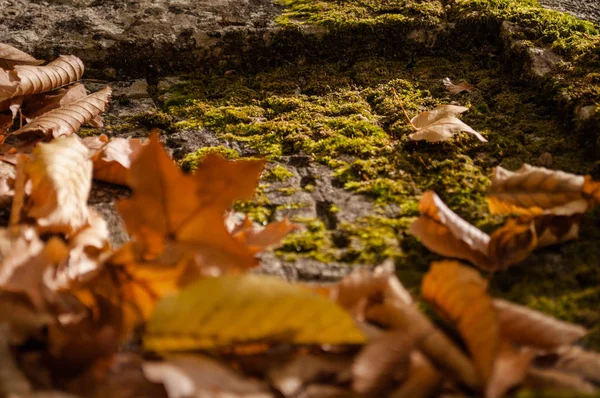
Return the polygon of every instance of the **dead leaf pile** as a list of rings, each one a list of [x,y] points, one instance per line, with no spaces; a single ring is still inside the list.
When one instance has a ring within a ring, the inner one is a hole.
[[[518,218],[508,218],[504,225],[489,235],[465,221],[447,207],[434,192],[427,192],[423,194],[420,205],[421,216],[410,226],[410,233],[419,238],[427,248],[444,256],[468,260],[483,270],[496,271],[518,263],[527,258],[532,251],[538,248],[577,239],[584,213],[594,208],[600,199],[599,183],[593,181],[588,177],[543,168],[524,165],[519,171],[513,172],[497,167],[492,178],[492,184],[488,192],[489,211],[493,214],[517,214]]]
[[[147,142],[103,137],[81,139],[74,133],[85,123],[98,124],[98,115],[106,108],[110,93],[109,87],[89,95],[76,82],[84,71],[80,60],[66,55],[46,65],[9,46],[0,44],[0,93],[9,122],[4,132],[5,162],[13,169],[0,184],[0,191],[13,196],[9,225],[0,229],[0,368],[0,394],[5,396],[60,396],[137,398],[244,397],[396,397],[470,396],[501,397],[510,392],[545,391],[596,392],[600,356],[572,345],[587,332],[583,328],[487,295],[487,282],[473,269],[452,261],[433,263],[422,284],[421,295],[448,325],[430,319],[399,281],[392,263],[357,270],[337,284],[314,286],[289,282],[252,272],[258,264],[257,254],[276,245],[296,227],[284,219],[257,229],[248,218],[233,227],[226,220],[235,201],[252,199],[266,161],[259,159],[227,160],[216,154],[206,156],[193,174],[185,174],[169,157],[155,132]],[[423,196],[422,216],[410,229],[430,248],[448,256],[464,258],[489,271],[513,264],[540,245],[562,241],[574,235],[572,219],[596,204],[600,189],[591,179],[530,168],[513,174],[500,169],[490,192],[491,210],[523,214],[489,236],[458,217],[432,192]],[[131,239],[118,249],[110,246],[107,222],[87,204],[94,177],[131,187],[132,195],[116,204]],[[412,121],[423,130],[415,134],[448,136],[453,131],[471,131],[454,117],[464,110],[453,107],[420,115]],[[566,217],[565,229],[556,217]]]

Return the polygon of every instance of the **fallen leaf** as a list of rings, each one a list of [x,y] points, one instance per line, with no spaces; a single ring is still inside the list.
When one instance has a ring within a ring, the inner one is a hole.
[[[256,228],[246,215],[245,221],[230,232],[236,239],[244,244],[252,254],[256,254],[280,244],[281,240],[290,233],[297,230],[298,226],[285,219],[281,221],[269,223],[265,228]]]
[[[571,394],[593,394],[597,392],[597,388],[592,384],[586,381],[581,377],[577,375],[568,373],[553,369],[543,369],[529,368],[527,376],[524,382],[525,387],[528,387],[536,391],[554,395],[566,393]]]
[[[69,104],[79,100],[87,96],[87,92],[82,83],[75,83],[68,87],[62,88],[52,91],[29,96],[26,96],[21,107],[21,111],[27,122],[30,122],[34,119],[52,110]]]
[[[558,360],[553,364],[556,369],[576,374],[583,377],[588,380],[597,384],[600,383],[600,354],[596,352],[585,351],[581,347],[573,346],[564,346],[557,349]]]
[[[346,383],[351,376],[351,362],[346,358],[337,358],[334,356],[321,356],[306,354],[301,354],[296,356],[290,361],[282,365],[278,365],[269,370],[268,377],[275,388],[286,397],[295,397],[310,383],[319,380],[327,379]]]
[[[89,122],[95,118],[106,109],[111,96],[111,88],[107,87],[69,104],[52,110],[35,119],[20,129],[10,134],[19,136],[22,135],[55,138],[65,135],[67,136],[75,133],[84,124]]]
[[[404,331],[391,331],[385,333],[380,337],[369,342],[361,351],[355,359],[352,367],[353,379],[353,390],[360,394],[368,396],[379,396],[391,385],[392,381],[400,375],[406,377],[408,374],[410,366],[410,356],[415,344],[414,336]]]
[[[511,389],[521,384],[527,375],[528,370],[532,359],[534,355],[533,351],[527,348],[515,349],[510,342],[503,341],[500,346],[500,349],[496,358],[494,365],[493,373],[487,386],[485,394],[486,398],[501,398]]]
[[[467,346],[482,380],[486,383],[491,379],[495,359],[499,349],[500,339],[500,328],[498,318],[491,300],[487,294],[487,282],[473,269],[454,261],[440,261],[432,263],[429,271],[425,276],[422,283],[422,294],[425,299],[433,304],[448,319],[457,327]]]
[[[495,299],[493,303],[498,315],[498,319],[500,323],[500,332],[503,337],[515,343],[528,346],[550,349],[564,345],[568,345],[572,343],[585,335],[587,331],[583,327],[556,319],[537,311],[499,299]]]
[[[144,144],[141,139],[136,139],[114,138],[110,140],[103,135],[98,137],[89,137],[84,139],[83,142],[88,148],[92,154],[93,168],[93,173],[94,179],[121,185],[127,185],[127,177],[132,163],[140,153]]]
[[[494,271],[500,269],[505,269],[526,259],[534,249],[538,247],[538,239],[535,227],[535,222],[531,219],[508,219],[503,226],[494,231],[491,236],[488,248],[488,253],[494,264],[493,268],[487,270]]]
[[[14,71],[16,72],[19,82],[15,91],[12,95],[13,97],[31,95],[50,91],[65,86],[78,80],[82,77],[84,70],[83,62],[76,56],[69,55],[65,56],[61,56],[53,61],[44,66],[18,65],[14,66]]]
[[[430,250],[445,256],[465,259],[484,269],[489,269],[493,267],[493,262],[488,256],[488,248],[490,237],[461,218],[446,206],[440,198],[431,190],[422,195],[420,206],[421,216],[409,227],[409,232],[420,239],[425,246]]]
[[[161,362],[144,362],[142,368],[145,376],[151,381],[164,384],[169,398],[209,397],[214,398],[269,398],[273,397],[266,385],[260,382],[247,379],[242,375],[214,359],[201,355],[171,355]]]
[[[430,142],[434,142],[445,141],[453,137],[455,133],[462,131],[475,135],[480,141],[487,142],[487,140],[479,133],[456,117],[469,109],[465,107],[452,105],[441,105],[433,110],[423,112],[411,119],[410,121],[416,132],[409,135],[409,138],[416,140],[426,140]]]
[[[453,84],[449,77],[447,77],[443,79],[443,83],[445,87],[450,93],[454,94],[458,94],[464,91],[469,93],[473,91],[473,88],[470,84],[465,81],[462,82],[457,85]]]
[[[11,103],[9,99],[12,98],[17,89],[19,81],[17,74],[14,70],[8,70],[0,69],[0,111],[5,111],[3,110],[9,109]]]
[[[145,348],[163,352],[229,346],[246,342],[264,341],[303,344],[363,344],[366,340],[349,315],[333,302],[302,287],[285,282],[273,277],[254,275],[243,275],[201,279],[183,289],[178,295],[164,298],[158,303],[147,325],[143,340]]]
[[[131,165],[129,184],[134,193],[131,199],[120,201],[117,206],[133,239],[145,245],[147,249],[154,257],[159,255],[165,251],[156,247],[166,248],[168,244],[173,254],[192,256],[200,268],[210,268],[218,270],[237,269],[245,269],[256,265],[256,260],[250,250],[232,236],[226,229],[224,220],[225,212],[232,204],[234,200],[251,198],[264,164],[264,160],[250,160],[228,161],[217,155],[208,155],[200,165],[194,175],[185,175],[172,161],[164,151],[154,134]]]
[[[516,213],[526,215],[552,214],[557,215],[571,215],[585,212],[588,208],[588,201],[583,196],[584,177],[559,171],[524,164],[517,172],[512,172],[500,167],[496,167],[492,179],[492,183],[488,191],[488,201],[490,212],[496,214]]]
[[[33,157],[24,163],[23,172],[27,179],[31,180],[31,192],[25,202],[23,211],[26,216],[34,219],[41,230],[68,234],[72,234],[87,223],[89,215],[87,201],[91,186],[92,164],[89,158],[89,152],[77,136],[59,138],[49,143],[43,143],[36,146],[32,153]],[[11,220],[21,218],[16,215]],[[20,210],[13,207],[13,212]]]
[[[12,69],[16,65],[41,65],[44,61],[36,59],[30,55],[12,46],[5,43],[0,43],[0,68],[7,69]]]
[[[411,363],[407,380],[402,383],[397,389],[390,393],[389,398],[426,398],[433,397],[436,392],[440,387],[444,378],[421,353],[415,350],[411,354]]]

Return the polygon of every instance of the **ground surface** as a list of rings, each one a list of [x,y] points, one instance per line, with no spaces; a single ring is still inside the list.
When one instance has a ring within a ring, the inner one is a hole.
[[[436,258],[406,231],[417,214],[421,192],[434,189],[450,207],[466,219],[489,233],[502,221],[488,214],[485,194],[493,167],[501,166],[514,170],[526,162],[600,178],[595,119],[600,91],[600,34],[595,26],[555,12],[539,10],[531,1],[460,0],[311,2],[286,0],[276,4],[269,0],[185,2],[63,0],[44,3],[22,0],[0,0],[0,39],[48,60],[63,52],[80,56],[90,67],[87,76],[102,80],[85,82],[91,90],[109,81],[116,93],[106,118],[105,132],[114,136],[144,136],[154,126],[163,130],[163,139],[182,166],[190,170],[206,151],[217,151],[231,157],[265,155],[270,161],[255,201],[239,204],[236,210],[247,213],[258,223],[289,217],[302,226],[302,231],[286,240],[280,249],[263,257],[263,270],[292,279],[326,280],[338,277],[355,265],[372,265],[393,257],[402,281],[415,292],[430,261]],[[599,213],[587,214],[579,241],[539,251],[521,264],[495,276],[491,283],[494,293],[592,328],[587,344],[600,345],[600,282]],[[444,144],[414,143],[407,138],[410,129],[391,90],[395,89],[411,116],[439,104],[457,103],[471,108],[462,119],[485,136],[490,142],[480,143],[464,133]],[[90,202],[109,219],[115,246],[127,239],[112,203],[129,192],[122,188],[105,185],[96,188]],[[593,20],[599,18],[595,1],[573,2],[567,0],[545,3]],[[445,77],[474,84],[475,92],[451,97],[440,82]],[[96,129],[83,129],[82,135],[100,133]]]
[[[600,22],[600,2],[593,0],[542,0],[541,3],[546,7],[571,13],[575,16],[593,21]]]

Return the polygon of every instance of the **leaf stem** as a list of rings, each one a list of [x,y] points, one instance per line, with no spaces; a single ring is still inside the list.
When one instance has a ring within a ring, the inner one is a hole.
[[[395,89],[393,87],[391,90],[395,98],[399,104],[407,120],[410,125],[415,131],[418,130],[416,126],[412,123],[411,119],[408,114],[404,107],[402,102],[399,97]]]

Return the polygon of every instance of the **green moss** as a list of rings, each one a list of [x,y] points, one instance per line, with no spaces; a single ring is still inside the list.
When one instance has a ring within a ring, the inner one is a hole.
[[[317,219],[293,218],[292,221],[304,224],[304,229],[292,235],[287,236],[283,241],[281,247],[275,252],[290,262],[295,259],[297,255],[303,255],[322,262],[331,262],[336,259],[331,249],[331,241],[326,232],[326,229],[322,221]]]
[[[271,181],[284,182],[289,178],[295,175],[290,171],[284,167],[280,165],[276,165],[269,169],[266,173],[266,175],[262,178],[266,181]]]
[[[188,154],[182,159],[180,165],[183,170],[187,172],[195,171],[197,169],[198,163],[202,161],[206,155],[215,153],[219,154],[228,159],[235,159],[239,157],[239,153],[234,149],[228,148],[224,146],[216,146],[214,147],[204,147],[197,150],[196,152]]]
[[[149,129],[158,128],[168,132],[174,131],[174,122],[175,120],[173,116],[167,113],[160,111],[152,111],[150,112],[146,112],[131,118],[132,122],[145,127]]]

